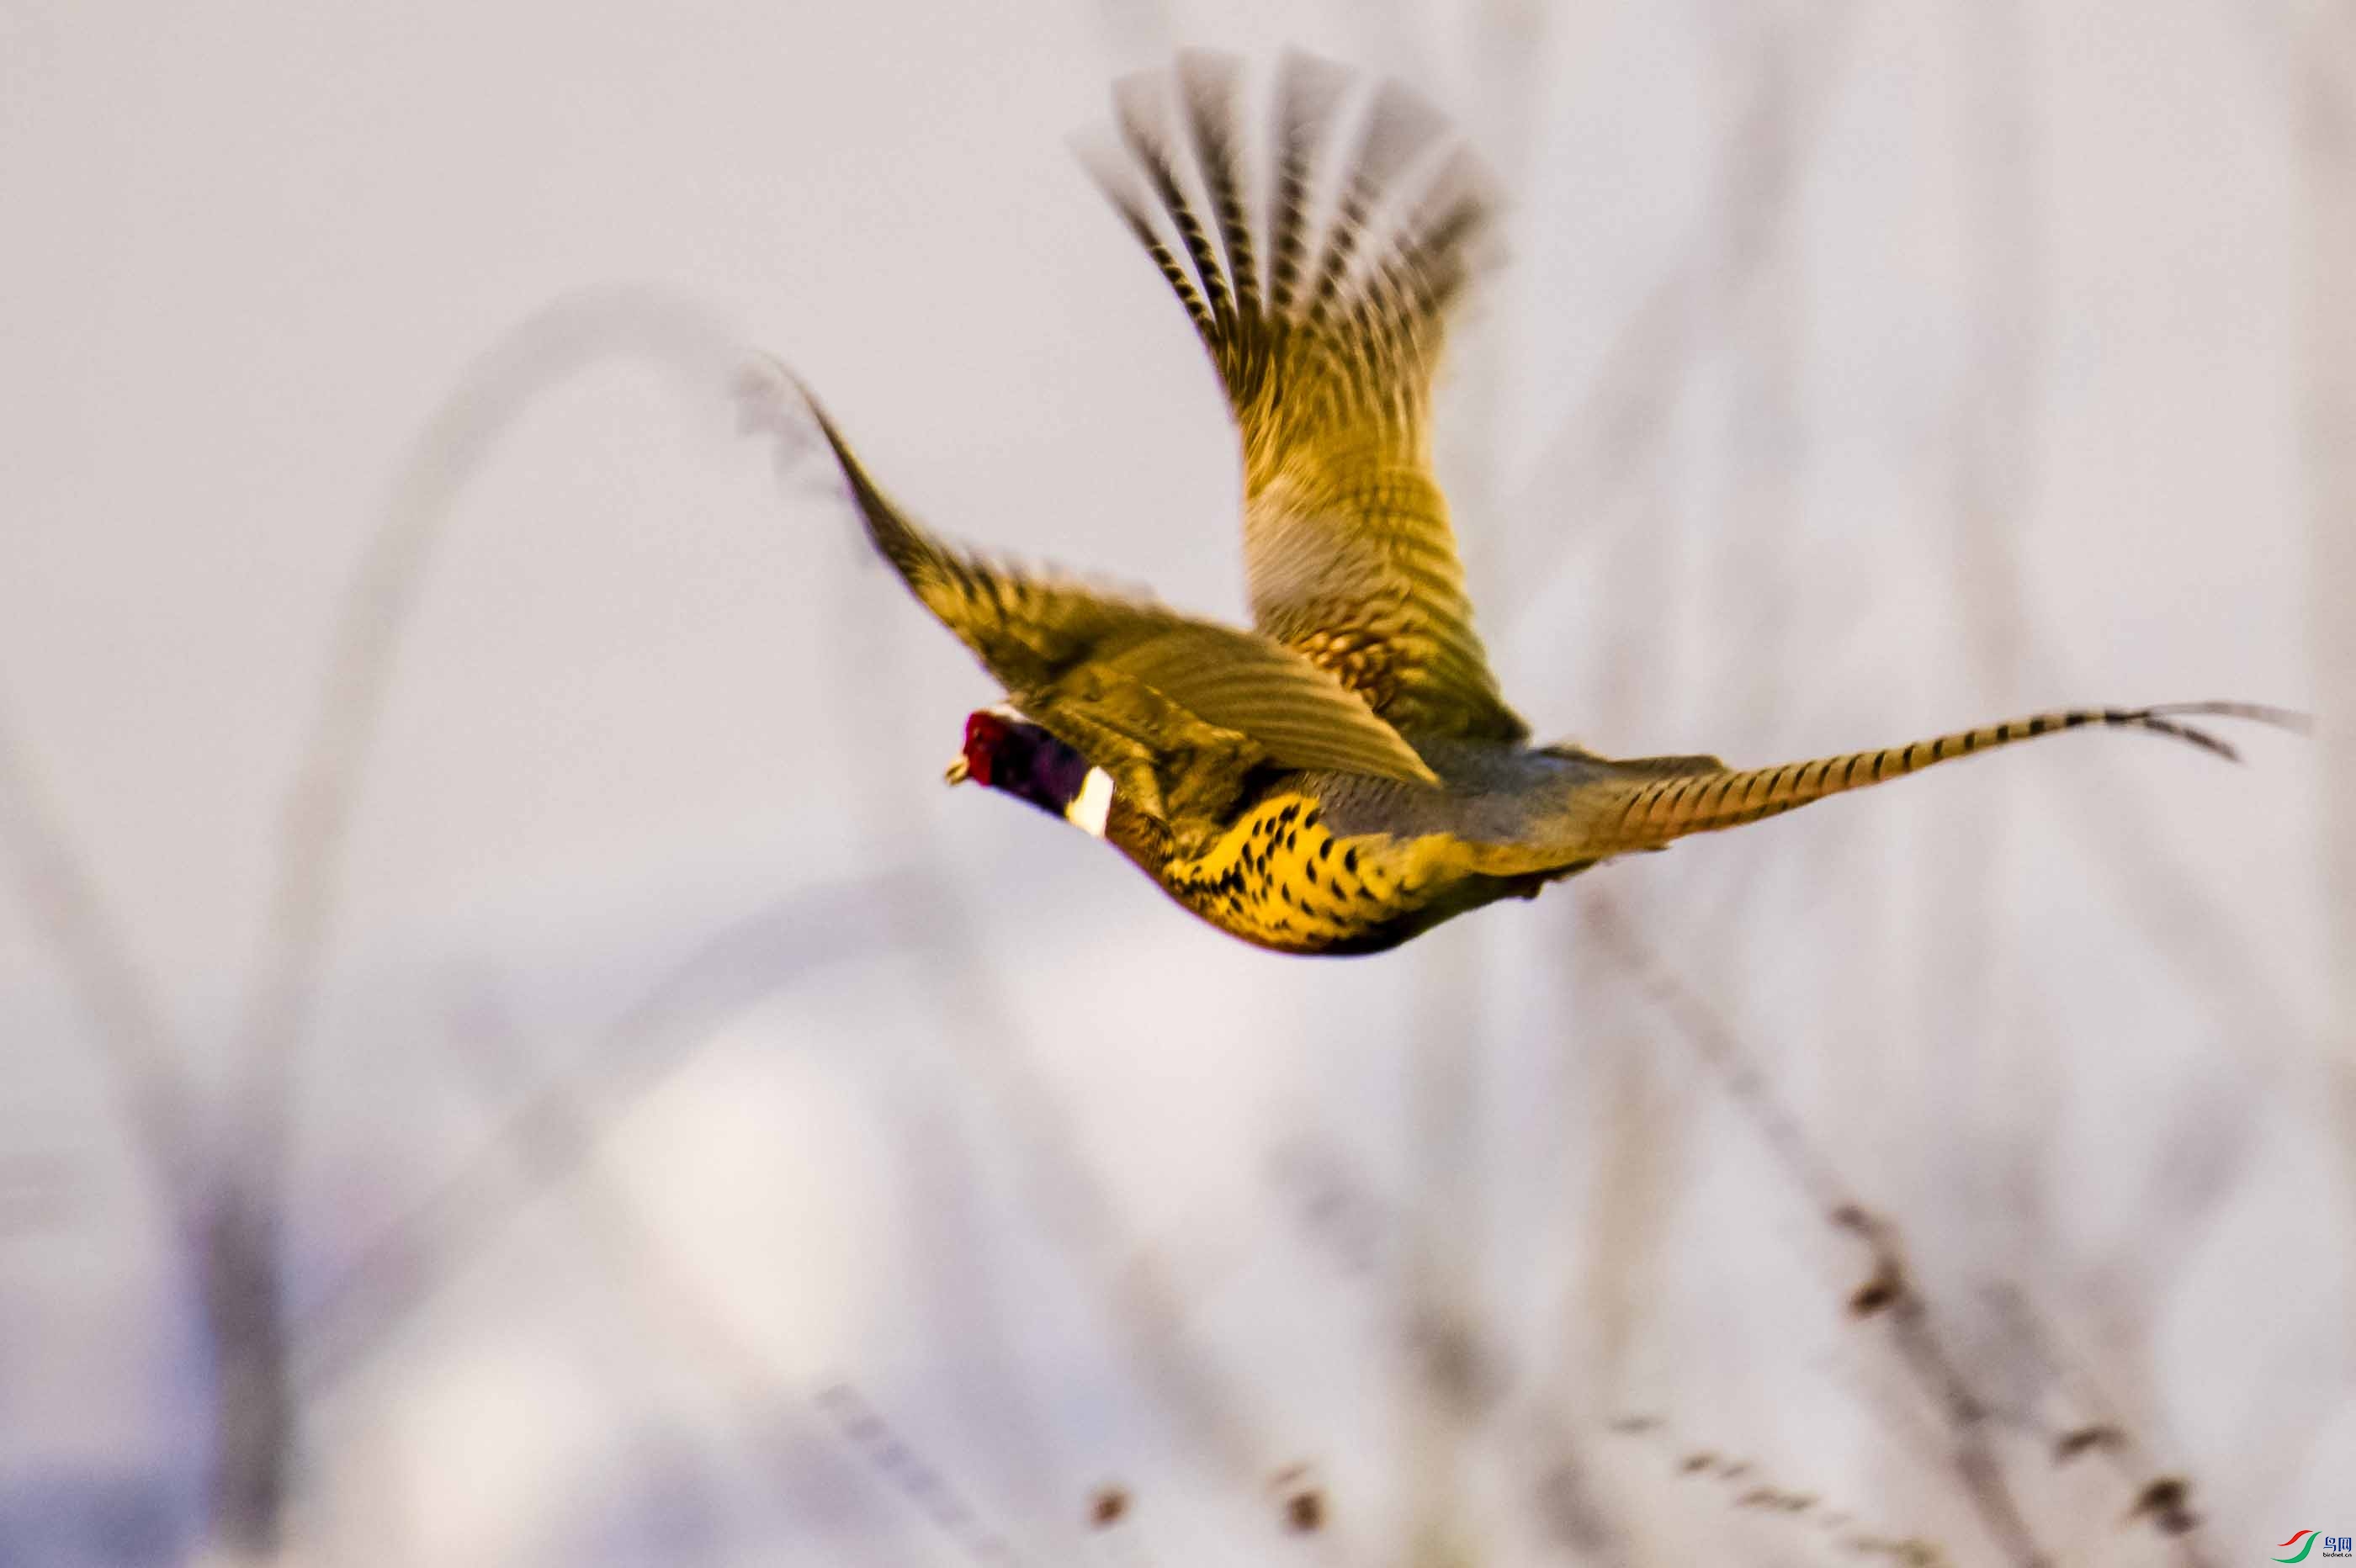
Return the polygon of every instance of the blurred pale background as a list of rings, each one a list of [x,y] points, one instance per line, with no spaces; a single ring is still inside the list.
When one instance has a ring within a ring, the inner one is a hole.
[[[2296,1530],[2356,1527],[2356,1140],[2346,797],[2356,357],[2356,17],[2299,0],[1245,5],[145,6],[0,5],[0,1562],[482,1563],[1431,1563],[2248,1562]],[[1512,193],[1504,263],[1468,314],[1441,398],[1441,463],[1495,662],[1536,727],[1612,751],[1794,759],[2056,705],[2238,696],[2320,710],[2317,740],[2252,734],[2241,769],[2141,736],[2072,737],[1601,871],[1372,961],[1277,961],[1192,923],[1098,845],[1013,804],[936,783],[986,678],[863,553],[837,487],[739,433],[714,357],[736,333],[810,378],[895,494],[945,531],[1237,613],[1237,471],[1221,402],[1179,312],[1064,151],[1111,80],[1186,42],[1269,57],[1290,42],[1412,82],[1460,123]],[[406,602],[351,623],[353,585],[415,453],[465,482]],[[584,364],[526,383],[469,368],[535,311],[616,283],[691,304],[576,304],[530,343]],[[420,437],[461,383],[530,392],[495,446]],[[1859,1316],[1851,1296],[1903,1253],[1894,1304]]]

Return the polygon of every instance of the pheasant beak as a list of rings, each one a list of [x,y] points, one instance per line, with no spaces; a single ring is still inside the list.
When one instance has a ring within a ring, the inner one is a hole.
[[[947,784],[953,786],[965,783],[971,774],[967,758],[961,754],[952,762],[943,776]]]

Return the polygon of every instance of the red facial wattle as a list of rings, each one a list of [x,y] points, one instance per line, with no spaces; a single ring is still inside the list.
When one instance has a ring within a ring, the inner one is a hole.
[[[969,778],[985,787],[992,784],[993,762],[1009,731],[1006,723],[992,712],[980,710],[970,713],[966,728],[963,749]]]

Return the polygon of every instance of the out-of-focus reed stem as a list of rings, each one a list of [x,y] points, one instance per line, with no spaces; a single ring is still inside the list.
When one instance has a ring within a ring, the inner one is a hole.
[[[2356,277],[2356,70],[2347,64],[2356,42],[2356,20],[2323,6],[2293,65],[2295,142],[2302,182],[2305,452],[2308,488],[2309,635],[2319,714],[2326,936],[2331,997],[2320,1054],[2344,1167],[2343,1200],[2356,1204],[2356,625],[2348,597],[2356,585],[2356,293],[2350,282]]]

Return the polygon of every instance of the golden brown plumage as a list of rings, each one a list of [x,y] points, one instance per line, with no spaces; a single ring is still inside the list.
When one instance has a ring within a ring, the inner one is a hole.
[[[1350,953],[1388,948],[1468,908],[1537,891],[1607,858],[1752,821],[1968,755],[2088,725],[2141,729],[2233,754],[2190,718],[2296,719],[2278,710],[2233,702],[2053,712],[1892,748],[1743,771],[1701,756],[1612,760],[1569,745],[1536,747],[1500,692],[1473,623],[1443,498],[1430,471],[1430,402],[1448,319],[1491,211],[1471,159],[1445,147],[1440,118],[1390,84],[1352,113],[1346,72],[1295,55],[1279,71],[1269,242],[1255,234],[1233,60],[1190,53],[1170,72],[1126,80],[1115,91],[1119,150],[1090,155],[1087,166],[1180,301],[1221,377],[1239,433],[1250,631],[1185,616],[1150,602],[990,563],[938,540],[885,498],[824,411],[809,402],[879,552],[1005,688],[1014,712],[974,714],[951,782],[969,777],[1057,813],[1116,845],[1183,906],[1242,939],[1285,952]]]

